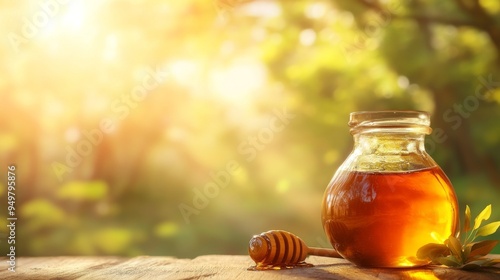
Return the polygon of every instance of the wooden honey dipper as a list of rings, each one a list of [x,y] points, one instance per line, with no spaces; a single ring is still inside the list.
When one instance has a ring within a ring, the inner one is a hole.
[[[332,249],[308,247],[300,238],[290,232],[279,230],[271,230],[252,237],[249,243],[249,254],[256,264],[256,269],[268,267],[293,267],[304,263],[304,261],[308,255],[313,255],[337,258],[342,258],[336,250]]]

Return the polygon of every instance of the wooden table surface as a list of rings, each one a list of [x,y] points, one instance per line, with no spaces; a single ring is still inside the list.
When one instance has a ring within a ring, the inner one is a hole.
[[[250,271],[246,269],[254,263],[248,256],[208,255],[190,259],[179,259],[171,257],[160,257],[144,256],[132,258],[114,257],[21,257],[17,259],[16,272],[9,272],[6,267],[6,258],[2,259],[0,279],[158,279],[194,280],[215,279],[257,279],[261,280],[270,279],[354,279],[358,280],[371,279],[470,279],[476,280],[487,279],[500,279],[500,266],[498,266],[480,271],[471,272],[439,267],[431,267],[411,269],[375,269],[359,268],[342,259],[336,259],[312,256],[308,258],[307,262],[314,264],[314,267],[267,271]],[[500,258],[500,255],[490,255],[490,257]]]

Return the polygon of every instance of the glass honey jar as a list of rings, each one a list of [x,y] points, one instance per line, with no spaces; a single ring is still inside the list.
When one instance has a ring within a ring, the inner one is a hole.
[[[424,139],[431,131],[429,113],[414,111],[365,111],[351,113],[349,124],[354,140],[353,150],[334,175],[324,194],[322,208],[322,224],[328,238],[334,249],[346,259],[359,266],[370,267],[410,267],[428,264],[428,260],[419,260],[416,256],[417,250],[425,244],[442,242],[451,235],[455,234],[458,227],[458,205],[456,195],[448,178],[432,158],[425,152]]]

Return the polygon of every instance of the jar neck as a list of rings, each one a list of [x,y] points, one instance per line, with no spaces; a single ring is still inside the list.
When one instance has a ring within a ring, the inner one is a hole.
[[[346,170],[368,172],[403,172],[423,169],[437,165],[425,151],[424,140],[425,136],[431,133],[430,123],[430,117],[428,113],[415,111],[363,111],[365,112],[351,112],[349,124],[355,143],[353,151],[341,167],[341,169]]]
[[[422,133],[393,133],[389,132],[367,133],[360,132],[354,134],[354,149],[363,154],[389,155],[406,154],[414,153],[417,154],[425,153],[425,148],[424,141],[426,136]]]
[[[425,135],[422,133],[389,133],[379,132],[375,133],[371,132],[367,133],[359,132],[353,134],[355,143],[353,151],[349,156],[340,169],[352,171],[371,172],[405,172],[414,170],[418,170],[435,166],[437,165],[425,151],[424,141]]]

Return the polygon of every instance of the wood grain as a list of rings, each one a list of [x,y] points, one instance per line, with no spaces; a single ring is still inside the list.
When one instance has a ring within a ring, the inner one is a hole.
[[[431,267],[412,269],[370,269],[357,267],[342,259],[337,259],[312,256],[306,260],[315,267],[283,270],[265,271],[248,271],[247,268],[253,264],[252,260],[247,256],[208,255],[198,257],[194,259],[178,259],[170,257],[162,257],[144,256],[132,258],[112,257],[22,257],[18,259],[16,273],[7,271],[5,257],[2,261],[0,279],[120,279],[162,279],[185,280],[218,279],[243,279],[247,280],[284,279],[352,279],[358,280],[371,279],[469,279],[473,280],[492,279],[500,279],[500,267],[494,267],[480,271],[470,272],[440,267]],[[500,255],[491,255],[491,257],[500,258]]]

